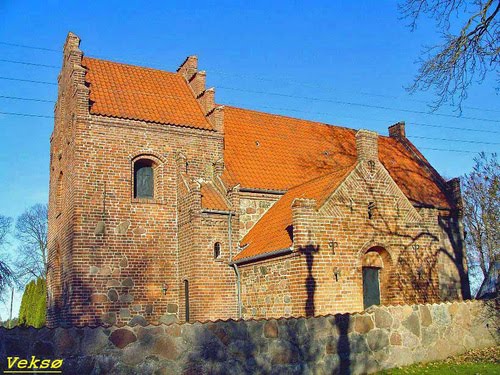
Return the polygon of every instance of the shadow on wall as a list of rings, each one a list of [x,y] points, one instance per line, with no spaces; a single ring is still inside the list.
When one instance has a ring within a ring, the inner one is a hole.
[[[399,256],[395,261],[397,274],[393,275],[392,279],[393,290],[390,294],[395,298],[402,293],[404,303],[422,303],[435,302],[439,300],[454,300],[459,298],[456,286],[460,286],[463,299],[470,299],[470,292],[468,275],[464,267],[464,257],[463,244],[453,225],[455,218],[453,212],[449,218],[439,217],[439,225],[449,238],[451,243],[453,254],[442,247],[440,238],[426,230],[412,236],[401,230],[399,219],[399,213],[396,221],[377,212],[377,200],[372,191],[370,198],[376,205],[374,216],[378,219],[369,223],[373,232],[383,236],[398,237],[404,240],[405,245],[401,249]],[[440,265],[439,260],[440,253],[446,254],[456,269],[459,280],[448,278],[448,285],[440,285],[439,278]],[[365,177],[365,183],[370,183]]]
[[[352,321],[350,314],[315,318],[302,318],[291,320],[284,319],[263,321],[230,321],[223,324],[209,323],[208,329],[197,323],[193,325],[192,337],[188,338],[193,344],[181,368],[177,369],[179,373],[196,375],[201,374],[308,374],[315,371],[333,374],[352,374],[353,359],[356,358],[357,373],[366,373],[370,365],[369,353],[365,338],[355,333],[348,335]]]
[[[468,273],[464,266],[466,259],[465,260],[466,255],[464,250],[465,246],[461,237],[453,228],[452,219],[445,220],[445,219],[439,216],[439,225],[444,231],[447,234],[452,246],[453,252],[452,254],[443,248],[439,251],[447,256],[452,261],[456,267],[459,275],[462,297],[464,299],[471,299],[470,284]]]
[[[397,260],[397,267],[400,274],[397,281],[398,289],[403,296],[404,302],[423,303],[430,303],[435,302],[439,297],[438,264],[438,254],[431,254],[430,250],[435,242],[439,241],[438,238],[429,233],[423,232],[412,238],[408,245],[403,247],[400,255]]]
[[[161,284],[158,280],[152,287],[145,283],[137,285],[142,280],[136,276],[145,273],[160,275],[159,269],[166,270],[171,265],[162,261],[153,261],[153,255],[145,256],[139,261],[129,262],[123,253],[114,253],[114,258],[110,259],[106,257],[108,247],[100,243],[90,248],[90,260],[86,266],[82,267],[83,275],[73,274],[72,284],[62,279],[60,286],[54,285],[54,297],[51,302],[47,304],[47,308],[53,320],[47,322],[49,327],[92,326],[126,325],[131,321],[156,323],[159,321],[166,324],[178,321],[177,289],[168,290],[168,294],[162,294]],[[155,306],[153,301],[161,302]]]
[[[350,318],[348,314],[340,315],[335,315],[334,324],[337,330],[338,336],[335,342],[330,341],[327,346],[327,351],[338,353],[338,369],[341,374],[345,374],[350,373],[350,347],[348,335],[348,331]],[[304,308],[306,317],[314,317],[316,312],[315,307],[315,296],[317,285],[313,272],[314,262],[314,255],[320,251],[320,246],[307,245],[299,248],[299,252],[305,256],[307,269],[307,274],[305,284],[307,296]],[[308,349],[300,340],[296,333],[296,330],[292,329],[287,325],[287,335],[292,343],[297,346],[301,358],[307,363],[315,362],[320,353],[313,346]]]
[[[400,265],[410,273],[409,282],[413,285],[424,289],[423,298],[417,299],[410,299],[404,302],[420,302],[431,301],[431,295],[440,296],[445,300],[452,300],[458,298],[458,286],[460,286],[462,299],[471,299],[468,273],[465,263],[465,252],[463,242],[456,229],[456,214],[452,213],[450,218],[439,217],[439,225],[449,237],[452,251],[440,247],[439,251],[446,255],[453,263],[456,269],[457,276],[448,278],[441,286],[441,292],[439,282],[425,282],[430,280],[428,276],[439,271],[437,258],[441,254],[434,254],[436,259],[430,263],[426,261],[416,266],[409,260],[402,259]],[[340,166],[350,165],[356,158],[355,138],[346,133],[344,139],[336,132],[348,131],[340,129],[332,130],[328,134],[320,133],[315,135],[315,144],[321,144],[326,148],[319,153],[311,152],[307,155],[303,155],[300,161],[301,168],[315,175],[323,175]],[[401,190],[413,193],[417,199],[422,198],[422,194],[433,194],[435,185],[442,186],[443,180],[432,172],[428,172],[429,166],[424,160],[419,157],[412,158],[414,164],[403,163],[389,164],[387,152],[379,152],[379,157],[382,163],[394,180],[398,180],[398,184]],[[412,252],[413,248],[420,236],[426,236],[430,234],[424,231],[420,235],[413,238],[401,233],[386,222],[385,228],[373,228],[381,233],[407,238],[411,243],[403,250]],[[392,158],[398,159],[404,157],[402,149],[380,138],[379,142],[381,151],[390,151]],[[419,185],[409,184],[409,180],[401,179],[400,176],[414,176],[414,180],[420,181]],[[409,280],[400,280],[401,285],[406,285]],[[439,243],[439,239],[435,238],[431,242],[435,240],[434,246]],[[395,259],[396,265],[399,260]],[[333,151],[329,152],[330,147]]]
[[[314,275],[314,257],[320,248],[309,245],[299,249],[299,252],[305,256],[307,271],[305,283],[307,294],[304,309],[307,318],[260,321],[250,320],[235,322],[229,321],[220,326],[216,323],[209,324],[208,330],[204,330],[202,325],[197,323],[193,325],[193,349],[189,354],[182,370],[183,374],[213,374],[240,373],[244,374],[267,373],[307,374],[321,368],[327,373],[351,374],[351,356],[356,355],[358,366],[367,369],[368,365],[366,342],[360,335],[354,334],[359,340],[352,343],[355,353],[352,352],[349,334],[352,322],[350,314],[338,314],[334,316],[312,318],[315,314],[315,295],[317,284]]]
[[[315,308],[314,297],[316,290],[316,282],[313,273],[314,254],[319,252],[319,246],[307,245],[307,246],[299,248],[299,253],[304,255],[306,260],[307,272],[307,276],[305,281],[305,285],[307,296],[304,308],[306,318],[307,317],[311,317],[315,315]]]

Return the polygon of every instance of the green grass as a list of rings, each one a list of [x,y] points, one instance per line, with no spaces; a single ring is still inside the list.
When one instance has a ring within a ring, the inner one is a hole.
[[[475,350],[463,354],[459,356],[451,357],[443,361],[434,362],[423,364],[416,364],[406,367],[392,369],[381,372],[380,374],[396,375],[403,374],[422,374],[435,375],[462,374],[481,375],[485,374],[490,375],[500,374],[500,346]]]
[[[425,366],[419,365],[415,365],[407,367],[388,370],[381,373],[384,374],[396,375],[403,374],[425,374],[432,375],[465,374],[475,375],[476,374],[500,374],[500,365],[497,364],[487,363],[455,364],[437,362],[428,364]]]

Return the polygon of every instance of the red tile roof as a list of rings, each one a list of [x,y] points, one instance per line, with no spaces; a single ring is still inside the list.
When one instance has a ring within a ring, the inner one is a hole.
[[[292,217],[292,210],[291,205],[296,198],[308,198],[316,200],[316,208],[321,207],[325,201],[347,176],[355,164],[348,167],[339,168],[334,172],[318,177],[306,183],[293,188],[286,193],[269,209],[240,242],[242,246],[247,245],[234,259],[236,261],[277,250],[284,249],[292,246],[293,240]]]
[[[212,183],[207,183],[202,185],[201,190],[202,200],[201,205],[202,203],[202,208],[212,210],[229,211],[230,209],[228,202],[226,200]]]
[[[356,130],[282,116],[226,106],[224,110],[225,150],[224,158],[226,167],[230,172],[233,180],[239,182],[242,187],[281,190],[287,190],[320,175],[346,167],[356,162],[357,155],[355,140]],[[409,199],[415,203],[445,208],[449,208],[450,204],[439,185],[438,177],[429,171],[430,165],[422,156],[420,160],[397,140],[389,137],[379,136],[379,159],[395,181]]]
[[[93,58],[83,57],[82,65],[87,69],[86,80],[90,85],[90,98],[91,102],[90,113],[98,115],[176,125],[201,129],[212,129],[187,83],[181,75],[164,71],[112,62]]]
[[[286,190],[319,176],[351,165],[356,161],[355,130],[309,121],[226,106],[224,111],[225,151],[224,158],[226,169],[223,175],[224,180],[232,185],[239,183],[242,187],[281,190]],[[87,68],[86,79],[90,86],[91,113],[101,115],[213,130],[184,78],[179,74],[84,57],[82,64]],[[440,177],[429,170],[433,169],[421,154],[417,157],[396,139],[379,136],[379,158],[403,192],[414,203],[446,208],[451,207],[440,185]]]

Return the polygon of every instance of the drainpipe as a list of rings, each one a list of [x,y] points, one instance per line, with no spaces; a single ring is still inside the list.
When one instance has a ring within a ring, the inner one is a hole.
[[[241,294],[241,282],[240,273],[237,264],[233,263],[232,262],[232,267],[234,268],[237,279],[237,298],[238,314],[238,318],[241,319],[242,317],[242,313]]]
[[[237,265],[236,264],[232,262],[232,213],[230,210],[228,217],[228,238],[230,266],[234,268],[236,276],[237,288],[237,298],[238,314],[238,318],[242,317],[241,294],[241,280],[239,270]]]
[[[228,237],[229,255],[229,261],[232,262],[232,213],[233,212],[229,211],[228,220]]]

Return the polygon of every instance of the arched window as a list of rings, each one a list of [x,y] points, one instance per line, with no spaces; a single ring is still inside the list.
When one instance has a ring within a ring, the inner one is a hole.
[[[219,259],[221,255],[221,243],[219,242],[215,242],[214,247],[214,259]]]
[[[154,198],[154,162],[149,159],[138,159],[134,164],[134,198]]]

